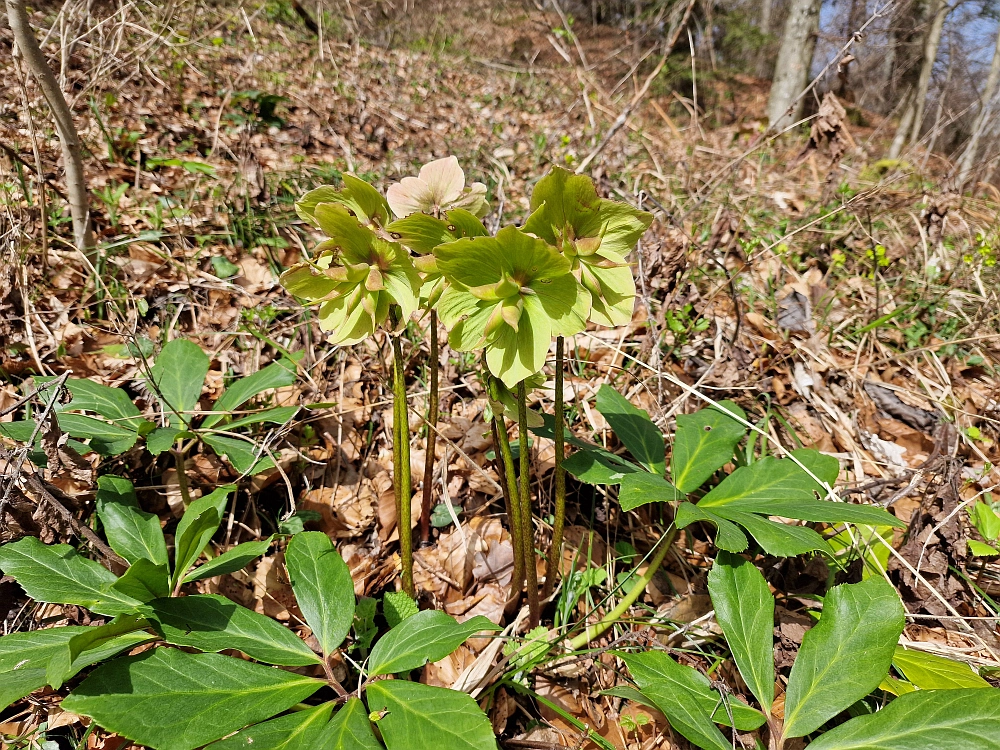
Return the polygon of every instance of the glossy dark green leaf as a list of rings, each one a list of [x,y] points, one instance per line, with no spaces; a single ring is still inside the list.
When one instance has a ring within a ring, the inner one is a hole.
[[[579,450],[563,461],[563,468],[572,475],[581,481],[595,485],[601,484],[608,485],[620,484],[626,474],[639,472],[648,473],[638,467],[631,465],[617,457],[612,458],[608,452],[595,450]]]
[[[366,691],[370,711],[374,713],[386,712],[376,723],[389,750],[496,750],[496,741],[490,721],[472,698],[464,693],[418,683],[399,680],[373,682]]]
[[[205,417],[201,426],[206,429],[216,425],[232,412],[237,410],[255,396],[265,391],[287,386],[295,383],[296,373],[295,363],[287,359],[282,359],[263,368],[252,374],[237,380],[228,387],[213,405],[212,412]]]
[[[902,522],[880,508],[818,499],[816,493],[825,498],[826,492],[821,484],[790,458],[779,459],[769,456],[737,469],[703,497],[698,504],[702,509],[720,513],[736,511],[786,517],[815,522],[905,526]],[[819,479],[830,485],[835,481],[839,468],[838,459],[807,449],[792,451],[793,456]]]
[[[675,520],[677,527],[682,529],[697,521],[706,521],[716,526],[717,532],[715,543],[720,549],[730,552],[736,553],[744,551],[748,546],[748,541],[745,535],[738,526],[719,515],[690,502],[683,502],[678,505]]]
[[[714,406],[704,408],[693,414],[677,414],[677,427],[671,461],[671,474],[674,484],[681,492],[690,493],[697,489],[720,468],[732,460],[736,446],[746,433],[746,427],[733,416],[745,421],[746,415],[741,408],[731,401],[721,401],[718,409]]]
[[[773,651],[774,599],[764,578],[754,565],[745,558],[725,552],[719,552],[708,576],[708,586],[715,612],[716,619],[724,634],[732,656],[746,684],[768,713],[774,700],[774,656]]]
[[[241,606],[219,595],[196,595],[187,597],[163,598],[150,602],[143,611],[148,612],[154,628],[164,640],[171,644],[192,647],[205,652],[217,652],[227,649],[238,649],[252,658],[266,663],[290,666],[304,666],[319,663],[319,658],[291,630],[270,618]]]
[[[383,746],[374,735],[365,706],[358,698],[350,698],[336,714],[315,745],[315,750],[383,750]]]
[[[283,716],[248,727],[225,739],[208,745],[205,750],[315,750],[320,747],[319,739],[327,728],[332,708],[332,703],[326,703],[304,710],[292,712]]]
[[[619,494],[619,503],[623,511],[629,511],[652,502],[669,502],[684,499],[684,495],[661,476],[646,472],[636,472],[622,476]]]
[[[125,572],[111,587],[115,591],[142,602],[147,602],[153,599],[169,595],[170,591],[170,579],[169,568],[167,564],[156,565],[145,559],[139,559],[128,568]]]
[[[88,716],[105,729],[157,750],[192,750],[250,724],[265,720],[304,700],[323,685],[323,681],[216,654],[190,654],[176,649],[158,648],[133,657],[121,658],[100,666],[61,703],[65,710]]]
[[[469,637],[478,632],[499,630],[497,626],[483,616],[477,616],[461,623],[443,612],[436,610],[424,610],[404,620],[381,638],[373,648],[369,660],[369,676],[393,674],[416,669],[429,662],[434,662],[444,658],[456,649]]]
[[[209,369],[209,358],[201,348],[193,342],[185,339],[175,339],[165,344],[151,369],[152,388],[167,415],[171,426],[180,427],[190,422],[191,418],[190,412],[194,410],[200,397],[205,378]]]
[[[132,483],[125,478],[109,475],[99,477],[96,498],[96,509],[110,546],[130,564],[140,559],[145,559],[156,565],[168,565],[167,550],[158,517],[154,514],[142,511],[139,506]]]
[[[89,633],[96,631],[97,627],[66,626],[22,633],[14,633],[0,638],[0,709],[42,687],[47,684],[47,674],[52,661],[65,658],[69,651],[69,643],[76,639],[80,643],[84,643]],[[64,670],[69,675],[75,674],[86,667],[153,639],[149,634],[138,632],[128,632],[122,635],[93,644],[88,648],[77,648],[77,654],[72,661],[72,669]]]
[[[726,519],[743,527],[758,543],[766,553],[780,557],[792,557],[814,551],[832,552],[829,545],[819,533],[809,527],[783,523],[754,514],[725,508],[714,508],[713,515]]]
[[[188,583],[241,570],[247,566],[250,562],[266,553],[274,539],[274,535],[262,540],[251,542],[246,542],[235,546],[226,552],[203,565],[193,570],[183,580]]]
[[[185,431],[175,427],[164,427],[155,429],[146,436],[146,448],[149,453],[156,456],[171,449],[174,443]]]
[[[236,490],[236,485],[224,485],[213,490],[210,494],[195,500],[189,505],[177,526],[175,534],[175,561],[172,582],[175,586],[177,581],[182,579],[189,569],[200,556],[219,526],[224,515],[229,495]]]
[[[634,406],[613,388],[605,384],[597,391],[596,408],[608,422],[618,438],[636,460],[652,473],[662,476],[665,471],[665,456],[664,439],[660,430],[652,421],[647,412]]]
[[[809,750],[996,750],[1000,736],[1000,691],[974,689],[922,690],[905,694],[874,714],[857,717],[827,732],[809,744]]]
[[[897,641],[905,623],[903,606],[895,589],[882,578],[874,576],[859,583],[833,587],[826,595],[822,615],[818,624],[806,632],[790,675],[785,698],[785,737],[800,737],[808,734],[874,690],[887,675]]]
[[[274,463],[268,456],[257,448],[256,444],[246,439],[215,433],[202,435],[203,442],[210,446],[217,454],[226,458],[241,475],[254,475],[273,467]]]
[[[627,664],[630,673],[644,695],[667,717],[672,727],[697,746],[714,750],[731,750],[731,745],[714,724],[729,725],[729,711],[738,729],[748,731],[761,726],[766,718],[734,697],[728,697],[729,707],[728,713],[722,697],[705,676],[693,669],[679,664],[660,650],[637,654],[617,654]]]
[[[105,651],[109,644],[116,642],[116,653],[125,648],[152,639],[148,633],[139,632],[148,626],[146,620],[139,615],[121,615],[103,626],[90,627],[70,638],[49,660],[46,673],[47,684],[57,689],[84,666],[78,664],[80,656],[88,652]]]
[[[46,682],[46,669],[23,668],[10,673],[0,674],[0,711],[16,701],[45,686]]]
[[[103,456],[114,456],[123,453],[131,448],[137,442],[137,433],[129,428],[123,427],[89,416],[62,412],[58,414],[56,418],[61,430],[75,438],[89,440],[89,445],[94,451]]]
[[[68,378],[65,384],[72,395],[72,401],[61,409],[68,409],[92,411],[120,426],[127,428],[137,433],[144,421],[140,411],[122,388],[110,387],[85,379]]]
[[[339,647],[348,633],[353,621],[355,606],[354,585],[348,567],[328,537],[323,532],[302,532],[292,537],[286,549],[285,560],[292,588],[303,615],[318,641],[325,655],[329,655]]]
[[[82,556],[68,545],[45,545],[34,537],[25,537],[20,540],[0,547],[0,570],[14,578],[31,598],[41,602],[79,605],[99,614],[112,615],[133,611],[142,602],[109,588],[118,578],[96,562]]]

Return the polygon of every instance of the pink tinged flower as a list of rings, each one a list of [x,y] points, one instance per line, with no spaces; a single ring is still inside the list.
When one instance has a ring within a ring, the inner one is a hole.
[[[400,219],[418,211],[436,215],[446,210],[463,208],[478,216],[485,213],[486,204],[485,200],[486,186],[481,183],[475,183],[466,188],[464,174],[455,155],[427,163],[421,168],[417,177],[405,177],[398,183],[391,185],[385,195],[394,214]]]

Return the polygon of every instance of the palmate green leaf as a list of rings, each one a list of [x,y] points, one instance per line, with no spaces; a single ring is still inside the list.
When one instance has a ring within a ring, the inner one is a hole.
[[[901,696],[876,713],[855,718],[827,732],[809,744],[809,750],[995,750],[1000,736],[1000,694],[997,690],[958,689],[942,691],[916,691]]]
[[[675,486],[684,493],[694,492],[720,468],[732,460],[736,446],[746,433],[744,425],[732,417],[746,421],[746,413],[732,401],[721,401],[718,409],[714,406],[704,408],[692,414],[677,414],[677,427],[671,462],[671,473]]]
[[[217,488],[209,494],[192,502],[185,511],[177,527],[175,534],[175,562],[171,585],[176,585],[177,581],[183,579],[188,570],[200,556],[220,525],[227,503],[229,495],[236,490],[236,485],[225,485]]]
[[[67,544],[45,545],[34,537],[25,537],[20,540],[0,547],[0,571],[14,578],[30,597],[37,601],[60,604],[74,604],[104,615],[114,615],[134,611],[142,602],[109,588],[118,578],[94,561],[83,557]]]
[[[727,520],[720,515],[689,502],[683,502],[678,505],[675,517],[675,523],[680,530],[697,521],[706,521],[716,526],[717,532],[715,543],[720,549],[734,553],[743,552],[749,545],[747,537],[737,525]]]
[[[184,578],[184,582],[188,583],[241,570],[247,566],[250,562],[266,553],[274,539],[273,535],[265,539],[252,542],[246,542],[235,546],[226,552],[203,565],[194,569]]]
[[[189,414],[197,405],[210,364],[208,357],[196,343],[185,339],[175,339],[165,344],[151,369],[152,380],[151,388],[161,402],[162,408],[167,415],[171,426],[180,428],[191,420]]]
[[[49,660],[46,671],[46,681],[52,688],[57,689],[66,681],[94,660],[81,663],[81,657],[98,652],[101,659],[116,655],[125,649],[153,639],[149,634],[141,631],[149,625],[142,616],[129,614],[116,617],[111,622],[101,626],[90,627],[70,638],[63,647],[56,651]]]
[[[110,387],[85,379],[68,378],[65,384],[72,395],[71,403],[59,408],[60,412],[69,409],[91,411],[96,413],[119,426],[127,428],[134,432],[139,432],[145,422],[140,411],[122,388]]]
[[[114,456],[123,453],[131,448],[136,442],[138,438],[137,433],[129,428],[120,426],[92,417],[84,415],[61,412],[56,416],[60,429],[71,436],[83,440],[89,440],[89,447],[100,455],[105,456]]]
[[[438,661],[451,653],[473,634],[484,631],[494,631],[500,628],[483,616],[477,616],[461,623],[443,612],[436,610],[424,610],[404,620],[381,638],[372,650],[369,660],[369,677],[391,674],[417,669],[428,662]]]
[[[252,611],[218,595],[196,595],[183,597],[156,599],[144,608],[157,632],[168,643],[195,648],[201,651],[216,652],[231,648],[239,650],[257,661],[286,666],[303,666],[320,663],[319,658],[291,630],[268,617]]]
[[[192,750],[250,724],[264,720],[304,700],[323,685],[323,681],[216,654],[190,654],[176,649],[158,648],[139,655],[115,660],[99,667],[64,700],[62,705],[65,710],[91,717],[99,726],[156,750]]]
[[[240,408],[248,401],[262,392],[291,385],[296,381],[296,367],[294,362],[288,359],[281,359],[250,375],[240,378],[230,385],[213,405],[212,412],[206,416],[202,423],[202,428],[207,429],[217,424],[232,412]]]
[[[260,473],[274,466],[273,460],[265,454],[260,456],[257,447],[253,442],[245,438],[214,433],[201,435],[203,442],[211,447],[217,454],[226,458],[241,475],[252,475]]]
[[[140,509],[132,483],[125,478],[109,475],[99,477],[96,495],[96,509],[111,548],[131,564],[143,558],[157,565],[168,565],[167,549],[158,517],[154,514],[145,512]]]
[[[645,698],[653,703],[668,719],[672,727],[697,746],[714,750],[731,750],[731,745],[714,724],[729,725],[729,713],[740,731],[756,729],[764,723],[766,717],[735,698],[729,698],[729,712],[725,708],[721,695],[713,689],[705,676],[691,668],[680,665],[663,652],[652,651],[639,654],[616,653],[625,663]]]
[[[87,631],[88,627],[76,626],[69,626],[35,631],[14,633],[0,637],[0,711],[12,703],[46,685],[46,669],[49,661],[75,635]]]
[[[388,750],[496,750],[496,741],[489,719],[470,696],[454,690],[399,680],[373,682],[366,690],[369,708],[373,713],[387,711],[377,723]]]
[[[669,502],[684,499],[684,495],[660,475],[646,472],[636,472],[623,475],[619,495],[619,503],[623,511],[629,511],[646,504],[653,502]]]
[[[808,527],[783,523],[757,515],[729,509],[715,509],[714,515],[740,525],[754,538],[766,553],[780,557],[792,557],[814,551],[832,552],[829,545],[818,532]]]
[[[166,451],[170,450],[177,439],[193,434],[176,427],[164,427],[152,430],[146,437],[146,449],[152,455],[157,456]]]
[[[894,587],[880,577],[873,577],[859,583],[836,586],[827,593],[820,622],[806,633],[791,672],[786,692],[784,736],[801,737],[814,731],[827,721],[874,690],[887,675],[897,641],[905,623],[903,606]]]
[[[10,673],[0,674],[0,710],[5,709],[16,701],[21,699],[46,685],[46,669],[24,668]]]
[[[734,660],[746,684],[769,715],[774,698],[774,655],[773,651],[774,599],[764,577],[749,560],[721,551],[717,556],[708,576],[708,586],[718,623],[722,630]]]
[[[897,645],[892,660],[892,665],[903,674],[910,683],[923,690],[959,689],[968,688],[991,688],[990,684],[971,668],[968,664],[925,652],[906,649]]]
[[[703,510],[721,513],[729,510],[786,517],[800,520],[830,523],[842,522],[905,527],[903,523],[882,509],[843,502],[833,502],[817,499],[814,493],[826,494],[822,485],[789,458],[781,459],[769,456],[737,469],[703,497],[697,505]],[[792,451],[792,455],[822,481],[832,485],[840,468],[837,459],[809,449]]]
[[[663,434],[650,418],[648,412],[633,405],[613,388],[605,384],[597,391],[596,408],[607,421],[617,436],[636,460],[650,472],[662,476],[665,471],[665,454]]]
[[[205,750],[314,750],[322,746],[317,742],[328,726],[333,703],[325,703],[318,706],[304,710],[292,712],[283,716],[251,726],[225,739],[208,745]]]
[[[358,698],[350,698],[336,714],[314,746],[316,750],[383,750],[383,746],[374,735],[365,706]]]
[[[325,656],[330,655],[339,647],[350,630],[354,615],[355,605],[354,585],[347,565],[328,537],[323,532],[302,532],[293,536],[289,542],[285,555],[285,561],[293,591],[306,622],[312,630]]]
[[[388,204],[378,191],[366,182],[350,174],[343,174],[344,187],[339,190],[331,186],[322,186],[306,193],[295,204],[296,211],[303,220],[317,227],[321,226],[315,216],[317,205],[328,203],[339,204],[353,212],[361,222],[384,227],[388,224],[389,218]]]
[[[581,481],[593,485],[603,484],[608,485],[620,484],[626,475],[638,472],[645,473],[642,469],[606,451],[585,449],[577,452],[565,459],[562,465],[565,470]]]
[[[112,589],[124,595],[142,602],[147,602],[153,599],[169,595],[170,591],[170,574],[169,567],[166,563],[157,565],[144,558],[140,558],[133,563],[118,580],[111,585]]]

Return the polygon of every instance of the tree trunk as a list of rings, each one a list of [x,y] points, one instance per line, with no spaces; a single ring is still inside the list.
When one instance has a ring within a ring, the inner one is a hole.
[[[768,103],[769,124],[773,128],[786,128],[798,118],[802,110],[802,100],[797,100],[806,85],[816,44],[821,0],[791,0],[787,18],[784,28]]]
[[[912,96],[907,105],[891,147],[889,157],[893,159],[898,158],[904,146],[917,140],[922,126],[927,95],[945,21],[951,9],[946,0],[935,0],[932,9],[931,24],[925,36],[919,74]]]
[[[773,6],[773,0],[761,0],[761,15],[758,23],[758,27],[765,40],[771,33],[771,29]],[[767,78],[770,74],[770,56],[768,53],[769,44],[766,40],[758,53],[756,66],[757,68],[757,76],[761,78]]]
[[[998,31],[997,41],[982,99],[981,107],[973,126],[969,142],[960,162],[958,180],[959,186],[964,186],[975,168],[980,142],[986,131],[994,108],[994,101],[1000,81],[1000,31]]]
[[[80,140],[74,124],[73,117],[62,92],[37,43],[27,15],[24,0],[6,0],[7,15],[16,44],[50,107],[62,147],[67,190],[74,231],[74,239],[77,249],[93,263],[98,259],[89,221],[89,197],[84,176]]]

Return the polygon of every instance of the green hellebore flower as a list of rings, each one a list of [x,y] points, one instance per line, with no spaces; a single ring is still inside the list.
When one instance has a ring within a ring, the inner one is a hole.
[[[437,305],[440,318],[449,331],[449,344],[458,351],[470,351],[485,348],[488,369],[510,387],[541,370],[554,335],[569,336],[584,330],[590,309],[590,295],[577,281],[571,272],[569,261],[548,244],[513,227],[505,227],[494,237],[467,238],[438,246],[434,251],[437,269],[449,283]]]
[[[331,332],[330,342],[337,345],[354,344],[372,335],[387,320],[391,304],[400,305],[403,322],[416,310],[421,280],[406,250],[397,243],[382,239],[360,222],[357,211],[339,203],[318,203],[311,207],[310,217],[330,238],[318,245],[316,261],[296,264],[281,275],[280,282],[289,293],[319,307],[320,329]]]
[[[591,179],[584,175],[577,175],[556,166],[535,186],[530,203],[532,213],[523,228],[554,246],[570,260],[573,272],[592,296],[590,320],[598,324],[614,327],[631,321],[636,291],[633,276],[625,258],[652,222],[652,215],[625,204],[600,198]]]
[[[372,229],[384,227],[390,222],[389,204],[378,191],[366,182],[350,174],[343,174],[344,187],[339,190],[330,186],[322,186],[308,192],[296,202],[295,209],[301,219],[319,229],[320,225],[315,215],[317,206],[323,204],[339,204],[345,207],[358,221]]]
[[[487,236],[488,232],[478,217],[463,209],[454,209],[444,213],[444,218],[437,218],[424,213],[413,213],[391,223],[385,228],[393,238],[418,255],[414,264],[423,276],[423,285],[420,292],[420,298],[426,301],[428,307],[434,307],[445,287],[444,281],[437,269],[434,257],[430,254],[439,245],[467,237],[476,237]]]

